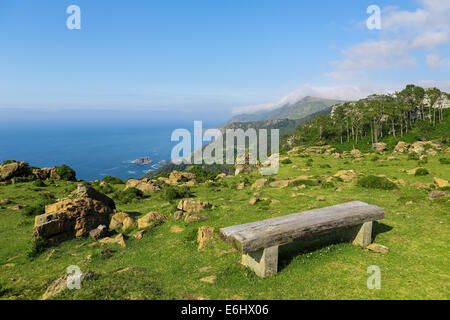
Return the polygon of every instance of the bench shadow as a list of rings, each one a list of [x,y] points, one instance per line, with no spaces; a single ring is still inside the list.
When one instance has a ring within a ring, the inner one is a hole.
[[[331,245],[336,244],[348,242],[344,239],[340,238],[337,234],[337,232],[332,232],[307,239],[303,239],[299,240],[283,245],[279,247],[278,264],[278,271],[281,271],[290,264],[295,257],[301,255],[311,253],[324,248]],[[390,231],[394,228],[385,224],[374,221],[372,228],[372,241],[374,242],[377,236],[378,235]]]

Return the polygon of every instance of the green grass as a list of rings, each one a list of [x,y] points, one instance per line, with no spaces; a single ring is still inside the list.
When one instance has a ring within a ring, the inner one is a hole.
[[[118,209],[138,218],[151,211],[158,211],[169,217],[169,221],[154,227],[139,241],[130,236],[137,229],[127,231],[126,249],[115,245],[103,246],[90,246],[94,241],[88,238],[69,240],[29,257],[34,218],[21,212],[7,209],[10,205],[20,205],[26,209],[51,197],[55,199],[66,197],[76,186],[75,182],[59,181],[44,187],[37,187],[31,183],[22,183],[0,187],[0,199],[10,198],[14,203],[0,207],[0,299],[39,299],[51,282],[64,275],[68,266],[77,264],[83,272],[93,271],[95,275],[83,283],[81,290],[65,290],[54,298],[61,299],[351,299],[450,299],[450,293],[448,244],[450,240],[449,218],[450,206],[447,199],[429,200],[427,191],[410,186],[414,182],[432,183],[434,176],[450,180],[450,167],[439,162],[445,155],[430,157],[425,167],[431,174],[424,176],[409,175],[399,170],[417,168],[417,161],[408,159],[406,155],[398,155],[398,161],[387,161],[388,155],[379,155],[378,161],[371,161],[370,156],[360,160],[340,159],[325,155],[311,156],[314,164],[309,172],[302,172],[307,160],[299,156],[290,156],[291,162],[299,168],[293,170],[291,165],[281,166],[277,178],[285,179],[307,174],[322,181],[340,170],[354,169],[360,177],[382,175],[394,181],[401,179],[407,183],[397,185],[398,191],[364,188],[353,182],[334,181],[332,185],[309,185],[298,191],[292,186],[282,189],[266,187],[260,190],[261,196],[270,199],[252,206],[248,203],[254,192],[250,186],[259,176],[251,175],[224,178],[222,182],[197,184],[190,190],[198,200],[210,202],[215,206],[202,212],[210,217],[207,221],[186,224],[184,220],[174,221],[172,217],[179,199],[167,200],[162,191],[133,199],[128,203],[116,201]],[[374,224],[374,241],[390,248],[390,252],[383,254],[373,253],[347,243],[337,242],[327,236],[292,243],[280,247],[279,274],[262,280],[249,270],[238,265],[241,255],[218,238],[219,228],[346,202],[359,200],[386,208],[386,218]],[[197,250],[196,236],[199,226],[215,227],[216,237],[201,251]],[[366,285],[367,267],[377,265],[381,270],[381,290],[369,290]],[[120,194],[125,185],[115,184],[108,195]],[[218,278],[214,284],[203,282],[199,279],[213,275]],[[234,187],[243,180],[248,181],[242,191]],[[185,229],[179,233],[170,232],[173,225]],[[291,197],[299,191],[309,196]],[[280,203],[270,204],[271,199],[277,199]],[[325,201],[318,201],[317,196],[323,196]]]

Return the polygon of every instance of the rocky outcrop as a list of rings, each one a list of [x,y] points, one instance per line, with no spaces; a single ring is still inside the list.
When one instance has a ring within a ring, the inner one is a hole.
[[[433,156],[437,155],[437,151],[441,151],[441,147],[442,148],[440,143],[436,141],[417,141],[412,144],[409,144],[405,142],[401,141],[399,142],[398,142],[393,152],[396,153],[415,153],[420,155],[426,153]]]
[[[387,150],[387,145],[388,144],[380,142],[382,143],[374,143],[373,146],[373,150],[378,153],[379,153],[383,152]]]
[[[137,224],[138,222],[138,228],[141,229],[146,228],[153,225],[154,223],[159,221],[166,222],[168,221],[167,217],[164,215],[158,212],[151,212],[138,219]]]
[[[145,178],[141,180],[134,179],[130,179],[127,181],[125,189],[131,188],[135,188],[143,192],[144,193],[152,193],[161,190],[161,187],[153,180],[147,179]]]
[[[122,212],[117,212],[111,217],[110,228],[111,229],[118,229],[120,228],[124,230],[124,231],[130,228],[132,228],[136,226],[136,221],[131,217],[127,214]]]
[[[187,199],[185,200],[180,200],[180,201],[177,207],[178,210],[189,213],[198,212],[210,207],[211,207],[210,203],[206,202],[196,201],[192,199]]]
[[[31,170],[28,163],[24,162],[11,162],[13,163],[3,164],[5,165],[0,165],[0,181],[4,181],[17,177],[26,177],[30,175],[31,174]]]
[[[33,233],[34,237],[41,237],[48,240],[49,245],[56,244],[63,240],[73,237],[89,236],[90,231],[102,225],[109,226],[109,215],[113,213],[115,206],[114,201],[105,195],[87,186],[81,185],[72,195],[76,198],[70,199],[63,199],[58,202],[45,207],[45,213],[35,217],[35,223]]]

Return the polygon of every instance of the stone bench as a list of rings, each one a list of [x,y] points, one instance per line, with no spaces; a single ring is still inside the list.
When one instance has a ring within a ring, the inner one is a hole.
[[[339,234],[342,238],[360,246],[365,247],[372,242],[372,221],[384,219],[384,209],[377,206],[358,201],[354,201],[337,205],[269,219],[220,229],[220,235],[223,240],[231,244],[242,253],[242,264],[255,271],[258,276],[265,277],[277,273],[278,259],[278,246],[297,240],[332,232]]]

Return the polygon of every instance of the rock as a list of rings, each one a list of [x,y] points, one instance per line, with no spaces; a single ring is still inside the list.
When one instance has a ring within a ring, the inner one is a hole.
[[[277,180],[279,181],[274,181],[270,183],[270,186],[274,188],[284,188],[289,186],[290,184],[290,180]]]
[[[245,182],[242,182],[238,184],[236,188],[238,189],[236,190],[243,190],[245,187]]]
[[[186,212],[190,213],[194,212],[198,212],[210,207],[212,206],[207,202],[196,201],[192,199],[187,199],[185,200],[180,200],[179,205],[178,203],[177,209]]]
[[[185,230],[183,229],[185,228],[182,228],[178,226],[173,226],[170,228],[170,232],[175,233],[179,233]]]
[[[361,152],[362,151],[360,151],[357,149],[353,149],[350,153],[352,156],[357,157],[361,157],[363,156]]]
[[[438,188],[442,188],[447,187],[449,186],[449,182],[446,180],[435,177],[434,178],[434,183]]]
[[[343,181],[348,182],[352,181],[357,179],[357,175],[355,171],[353,170],[339,170],[334,176],[334,177],[338,177],[342,179]]]
[[[131,228],[132,228],[136,227],[136,222],[132,217],[128,217],[123,220],[123,224],[122,229],[125,231]]]
[[[373,243],[369,245],[365,248],[367,249],[374,252],[381,253],[385,253],[389,251],[389,248],[385,246],[379,244]]]
[[[256,154],[253,158],[247,151],[246,153],[242,155],[238,155],[236,159],[235,168],[235,175],[250,173],[259,169],[260,167],[259,162],[257,159]]]
[[[373,150],[378,153],[385,152],[383,151],[387,150],[387,145],[388,144],[380,142],[382,143],[374,143],[373,146]]]
[[[213,238],[214,234],[214,228],[205,226],[203,226],[198,229],[197,241],[198,243],[198,250],[200,250],[204,248],[207,242]]]
[[[404,153],[408,152],[410,146],[411,145],[405,142],[401,141],[400,142],[399,141],[394,149],[394,153]]]
[[[10,199],[0,199],[0,205],[3,205],[12,203],[12,200]]]
[[[37,179],[46,180],[52,177],[57,175],[56,170],[56,168],[43,168],[41,169],[37,168],[32,170],[32,174],[36,180]]]
[[[135,232],[133,235],[134,238],[138,240],[142,239],[144,234],[146,233],[146,230],[142,230]]]
[[[104,203],[104,204],[112,209],[116,208],[114,201],[110,198],[104,194],[98,191],[91,187],[87,186],[83,184],[79,184],[74,192],[72,192],[71,197],[74,198],[87,198],[99,201]]]
[[[339,153],[333,153],[332,156],[336,159],[340,159],[341,158],[341,154]]]
[[[280,201],[275,199],[272,199],[271,201],[271,205],[276,205],[280,203]]]
[[[192,215],[188,214],[185,218],[185,222],[188,223],[198,221],[203,221],[208,219],[209,217],[206,215],[200,214],[196,214]]]
[[[25,177],[31,174],[31,171],[27,162],[13,162],[5,165],[0,165],[0,181],[3,181],[8,180],[15,177]]]
[[[23,208],[19,205],[11,205],[13,206],[8,206],[7,209],[10,210],[15,211],[19,211]]]
[[[123,212],[117,212],[111,217],[111,221],[109,227],[110,229],[115,230],[113,229],[123,228],[124,221],[130,217],[129,215]]]
[[[138,228],[141,229],[146,228],[152,225],[154,223],[152,222],[160,221],[167,222],[168,220],[166,216],[158,212],[151,212],[138,219]]]
[[[108,183],[104,182],[106,181],[101,181],[99,185],[101,188],[105,188],[109,187]]]
[[[97,228],[93,229],[89,232],[90,237],[95,240],[98,240],[108,235],[108,228],[105,226],[107,225],[99,225]]]
[[[125,190],[129,188],[135,188],[143,192],[144,193],[153,193],[161,190],[161,188],[155,181],[147,179],[138,180],[136,179],[129,179],[126,184]]]
[[[411,183],[411,186],[421,189],[431,189],[431,185],[426,183],[414,182],[416,183]]]
[[[122,247],[126,247],[125,238],[123,234],[120,234],[115,237],[116,238],[107,237],[100,240],[99,241],[102,245],[105,244],[117,244],[121,246]]]
[[[67,288],[67,283],[68,275],[62,276],[64,277],[59,278],[52,282],[45,292],[41,298],[41,300],[47,300],[51,298],[61,292],[65,289]]]
[[[49,205],[45,207],[45,214],[39,215],[35,217],[35,223],[33,235],[48,239],[50,244],[55,244],[62,240],[75,236],[78,237],[87,236],[91,230],[96,228],[100,225],[109,225],[109,215],[113,213],[113,209],[102,202],[94,199],[86,198],[80,198],[76,199],[64,199],[54,204]]]
[[[429,194],[429,198],[432,199],[436,199],[445,197],[449,197],[450,196],[450,192],[446,191],[433,191]]]
[[[182,218],[184,213],[182,212],[184,211],[176,211],[174,214],[174,220],[176,221]]]
[[[254,189],[258,189],[263,188],[263,187],[268,185],[268,179],[259,179],[255,181],[251,187],[252,191]]]
[[[169,180],[179,182],[184,180],[184,182],[197,179],[196,178],[196,175],[192,173],[182,172],[176,171],[172,171],[169,176]]]
[[[325,201],[325,197],[323,196],[318,196],[316,199],[319,201]]]
[[[221,179],[226,177],[227,175],[225,173],[221,173],[217,175],[216,178],[217,179]]]
[[[428,149],[426,152],[427,154],[431,156],[435,156],[438,155],[438,152],[432,149]]]
[[[212,284],[215,283],[215,282],[217,278],[215,275],[210,276],[206,277],[200,279],[200,281],[205,282]]]
[[[252,198],[249,200],[249,204],[252,205],[253,205],[260,201],[260,199],[258,198]]]

